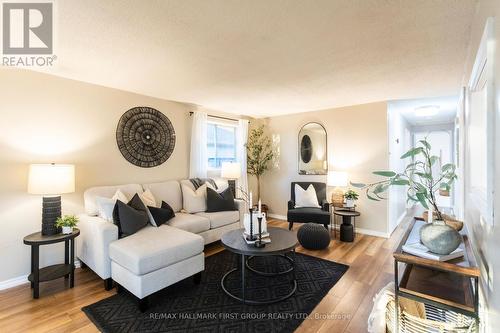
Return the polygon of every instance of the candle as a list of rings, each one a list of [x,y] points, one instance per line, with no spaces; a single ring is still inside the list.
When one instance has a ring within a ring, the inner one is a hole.
[[[262,212],[261,207],[261,199],[259,199],[258,204],[258,210],[259,216],[260,216]]]
[[[253,206],[252,198],[253,196],[251,191],[250,190],[249,199],[249,208],[251,209]]]

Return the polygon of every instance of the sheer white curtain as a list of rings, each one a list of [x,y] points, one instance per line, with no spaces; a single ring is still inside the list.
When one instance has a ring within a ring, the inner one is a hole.
[[[202,178],[207,178],[208,163],[207,142],[207,113],[198,111],[195,111],[192,116],[191,150],[190,151],[190,168],[189,177],[193,178],[197,177]]]
[[[239,122],[237,132],[237,160],[240,164],[241,168],[241,176],[238,182],[237,198],[238,197],[242,198],[241,189],[247,193],[248,193],[247,165],[247,153],[246,146],[248,139],[248,127],[249,121],[244,119],[240,119]]]

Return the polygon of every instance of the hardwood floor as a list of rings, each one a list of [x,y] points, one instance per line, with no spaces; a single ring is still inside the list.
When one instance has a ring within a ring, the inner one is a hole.
[[[367,319],[373,305],[372,298],[382,287],[393,280],[393,264],[392,253],[402,234],[402,227],[410,221],[407,217],[389,239],[358,234],[354,243],[344,243],[334,239],[326,250],[310,251],[299,246],[296,251],[349,265],[349,269],[312,312],[312,318],[304,321],[295,332],[344,332],[355,333],[367,332]],[[102,280],[89,269],[77,269],[75,276],[75,288],[67,289],[69,282],[62,279],[40,284],[40,299],[32,300],[29,283],[24,285],[0,292],[0,332],[97,332],[97,329],[80,309],[85,306],[115,294],[115,290],[105,292]],[[219,242],[206,247],[205,254],[209,256],[223,249]],[[272,220],[269,225],[287,228],[288,224],[284,221]],[[293,230],[299,229],[297,224]]]

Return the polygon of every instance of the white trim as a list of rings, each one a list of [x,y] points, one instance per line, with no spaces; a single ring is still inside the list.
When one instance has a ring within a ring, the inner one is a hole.
[[[484,114],[486,126],[483,130],[486,131],[486,148],[484,161],[478,161],[484,163],[486,167],[486,184],[485,188],[475,186],[469,181],[467,184],[468,190],[465,194],[465,199],[470,202],[469,209],[473,208],[478,210],[481,223],[485,222],[489,226],[494,226],[494,200],[495,190],[494,186],[495,182],[494,173],[495,139],[495,118],[496,107],[495,102],[494,69],[496,56],[495,53],[494,18],[490,17],[486,20],[486,24],[476,56],[468,86],[467,97],[467,108],[465,114],[466,140],[466,149],[465,156],[470,156],[470,151],[474,149],[472,146],[470,130],[471,126],[471,117],[481,111],[474,109],[471,101],[475,92],[486,89],[486,107]],[[465,166],[465,179],[470,180],[472,160],[468,159]]]
[[[383,232],[367,229],[356,227],[356,233],[372,236],[380,237],[385,238],[389,238],[390,236],[387,232]],[[268,214],[268,217],[286,221],[287,217],[283,215],[273,214]],[[401,219],[405,217],[407,215],[405,214]],[[337,229],[339,228],[337,225]]]
[[[15,287],[21,285],[29,283],[28,279],[28,275],[23,275],[14,278],[2,281],[0,281],[0,290],[3,290]],[[75,268],[80,268],[81,266],[80,262],[77,258],[74,263],[75,264]]]
[[[377,231],[373,230],[356,227],[356,229],[355,227],[356,233],[372,236],[384,238],[390,238],[390,235],[386,232]]]
[[[29,282],[27,278],[29,276],[27,275],[23,275],[18,277],[6,280],[0,282],[0,290],[3,290],[15,287],[20,285],[25,284]]]
[[[287,220],[287,216],[282,215],[274,214],[269,213],[268,216],[268,217],[277,219],[286,221]]]

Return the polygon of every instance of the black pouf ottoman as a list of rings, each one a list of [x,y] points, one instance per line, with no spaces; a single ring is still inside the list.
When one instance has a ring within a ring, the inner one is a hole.
[[[320,224],[310,223],[306,223],[299,228],[297,233],[297,237],[299,242],[304,248],[312,250],[317,250],[324,249],[329,246],[330,240],[330,235],[328,231],[324,226]]]

